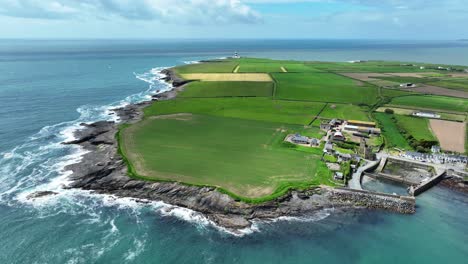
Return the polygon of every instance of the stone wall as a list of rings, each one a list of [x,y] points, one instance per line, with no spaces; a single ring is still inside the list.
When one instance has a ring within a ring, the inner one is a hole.
[[[336,188],[333,192],[334,196],[330,199],[335,199],[341,202],[345,202],[356,205],[372,209],[379,209],[397,212],[407,214],[411,214],[415,212],[415,198],[408,196],[403,196],[388,194],[365,191],[359,190],[352,190],[340,188]]]

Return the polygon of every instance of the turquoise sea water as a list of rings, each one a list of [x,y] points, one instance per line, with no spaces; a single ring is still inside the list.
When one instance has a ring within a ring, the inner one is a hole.
[[[78,160],[82,151],[76,147],[64,146],[59,143],[70,138],[79,123],[111,118],[109,108],[143,100],[150,94],[167,86],[157,81],[159,68],[195,60],[228,56],[235,50],[246,56],[314,60],[344,61],[359,59],[386,59],[459,64],[468,65],[468,44],[459,42],[331,41],[324,40],[278,41],[43,41],[0,40],[0,263],[442,263],[466,263],[468,256],[468,197],[437,187],[417,198],[417,214],[409,216],[375,211],[345,211],[331,210],[300,219],[281,219],[266,223],[259,223],[242,237],[234,236],[216,228],[195,212],[156,202],[142,207],[129,199],[118,199],[77,190],[62,190],[61,185],[65,183],[67,172],[63,172],[64,165]],[[25,198],[32,190],[58,190],[59,195],[31,202]],[[398,192],[400,188],[371,182],[366,187]]]

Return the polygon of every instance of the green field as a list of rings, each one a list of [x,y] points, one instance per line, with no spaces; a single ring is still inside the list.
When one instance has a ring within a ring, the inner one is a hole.
[[[419,67],[402,65],[403,63],[397,62],[375,61],[368,61],[366,62],[357,63],[341,62],[308,62],[307,64],[317,69],[321,69],[326,71],[337,72],[363,72],[386,73],[412,72],[430,72],[435,70],[425,69],[421,70]]]
[[[310,72],[312,73],[317,72],[322,72],[321,70],[317,69],[314,68],[306,64],[302,64],[294,63],[295,64],[290,63],[286,63],[282,65],[287,71],[288,72]]]
[[[254,96],[265,97],[272,96],[273,87],[273,83],[269,82],[200,82],[192,82],[185,86],[183,91],[178,95],[181,97],[213,97],[246,96]]]
[[[389,98],[396,97],[405,96],[409,95],[416,94],[416,93],[410,91],[406,91],[395,89],[388,89],[382,88],[381,91],[381,95],[385,97],[391,97]]]
[[[281,68],[283,64],[279,63],[270,63],[272,62],[266,63],[262,63],[257,62],[253,63],[241,63],[238,72],[241,73],[267,73],[278,72],[282,72]]]
[[[433,141],[437,141],[436,137],[434,136],[429,128],[429,123],[428,119],[409,116],[399,115],[395,115],[397,122],[398,126],[402,127],[405,130],[415,138],[415,139],[420,140]]]
[[[421,108],[434,109],[451,111],[466,112],[468,111],[468,100],[460,98],[449,97],[439,96],[419,96],[415,95],[413,96],[405,96],[393,98],[390,103],[391,105],[404,106],[420,107]]]
[[[439,81],[435,82],[431,82],[427,84],[441,87],[458,90],[468,92],[468,78],[451,78],[449,79],[443,79]]]
[[[355,80],[335,74],[327,73],[318,73],[314,74],[306,73],[282,73],[280,74],[272,74],[277,83],[275,98],[294,100],[315,101],[327,102],[344,103],[366,104],[370,105],[376,102],[377,98],[377,88]]]
[[[337,118],[345,120],[351,119],[356,120],[366,121],[370,121],[368,113],[369,109],[366,107],[361,107],[356,105],[348,104],[328,104],[320,114],[320,117],[330,119]]]
[[[384,136],[386,140],[386,148],[392,148],[394,147],[402,149],[412,149],[404,137],[400,132],[398,128],[391,118],[391,115],[384,113],[377,112],[379,113],[373,113],[378,122]]]
[[[231,73],[237,65],[238,63],[234,61],[217,61],[215,62],[211,62],[191,64],[176,67],[175,69],[178,74],[197,73]]]
[[[188,99],[180,98],[178,99],[158,102],[150,106],[145,109],[145,116],[155,115],[181,113],[186,113],[205,114],[226,117],[230,117],[289,124],[294,124],[307,125],[317,114],[323,107],[325,103],[309,102],[292,102],[288,101],[272,100],[268,98],[224,98],[196,99],[198,98]]]
[[[187,182],[192,184],[216,186],[242,197],[255,198],[270,196],[282,191],[286,188],[320,184],[334,185],[328,172],[324,169],[319,156],[282,147],[280,143],[286,134],[285,129],[295,128],[275,123],[264,122],[200,115],[183,114],[148,118],[137,124],[124,129],[121,133],[122,151],[130,163],[135,175],[149,179],[179,181]]]

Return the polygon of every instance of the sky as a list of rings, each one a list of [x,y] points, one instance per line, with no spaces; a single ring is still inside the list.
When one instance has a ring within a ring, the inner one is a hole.
[[[236,0],[0,0],[0,38],[78,39],[87,38],[145,39],[170,38],[287,38],[310,39],[376,39],[447,40],[468,38],[468,0]]]

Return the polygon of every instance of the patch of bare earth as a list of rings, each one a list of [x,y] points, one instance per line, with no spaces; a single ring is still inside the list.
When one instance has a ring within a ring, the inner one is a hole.
[[[436,136],[443,150],[452,151],[463,153],[465,150],[465,135],[466,123],[449,121],[432,119],[430,121],[430,126],[432,130]]]
[[[341,75],[362,81],[372,81],[379,80],[371,77],[388,77],[391,75],[380,73],[340,73]]]
[[[439,74],[435,72],[427,72],[415,73],[405,72],[403,73],[390,73],[389,75],[393,76],[404,77],[409,77],[422,78],[427,77],[428,74]]]
[[[404,89],[406,90],[427,94],[440,95],[464,98],[468,99],[468,92],[461,91],[457,90],[444,88],[435,86],[425,85],[418,85],[418,86],[414,88]]]

